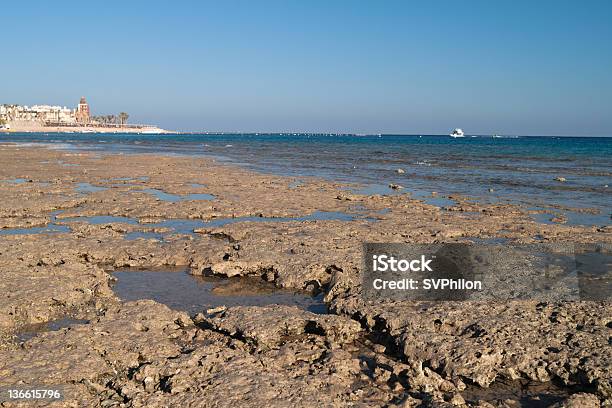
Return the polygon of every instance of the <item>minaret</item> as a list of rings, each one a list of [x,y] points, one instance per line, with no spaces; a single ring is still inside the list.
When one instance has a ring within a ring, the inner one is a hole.
[[[76,119],[78,123],[89,123],[90,121],[90,111],[89,106],[85,98],[86,97],[81,97],[76,113]]]

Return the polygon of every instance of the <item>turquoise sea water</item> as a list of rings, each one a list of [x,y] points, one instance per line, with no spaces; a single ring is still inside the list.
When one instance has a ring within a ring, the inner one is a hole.
[[[534,209],[545,209],[566,215],[570,224],[610,225],[610,210],[612,203],[612,180],[612,138],[562,137],[511,137],[495,138],[482,136],[454,139],[447,136],[425,135],[370,135],[256,134],[181,134],[173,135],[83,134],[38,134],[13,133],[0,135],[0,142],[34,143],[49,147],[104,152],[145,153],[208,156],[261,171],[288,176],[317,176],[344,182],[356,182],[364,185],[363,192],[393,194],[387,186],[391,183],[399,184],[418,197],[436,191],[441,195],[457,193],[470,196],[482,201],[518,202]],[[566,210],[558,207],[596,208],[598,215]],[[549,215],[542,215],[538,221],[548,222]],[[565,178],[565,182],[556,181],[557,176]],[[405,173],[396,173],[400,167]]]

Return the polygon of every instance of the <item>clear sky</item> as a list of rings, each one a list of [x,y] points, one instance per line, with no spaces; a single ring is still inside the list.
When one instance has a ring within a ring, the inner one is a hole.
[[[94,114],[129,112],[130,122],[151,123],[177,130],[242,131],[333,131],[385,133],[445,133],[458,126],[470,133],[581,135],[612,135],[612,1],[546,0],[512,1],[333,1],[116,1],[93,2],[92,1],[13,1],[0,3],[0,103],[76,105],[80,96],[86,96]]]

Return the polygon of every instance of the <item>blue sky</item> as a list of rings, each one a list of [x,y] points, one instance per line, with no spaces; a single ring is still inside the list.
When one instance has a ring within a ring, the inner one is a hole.
[[[445,133],[458,126],[470,133],[577,135],[612,135],[612,1],[305,1],[281,1],[204,1],[8,2],[2,3],[0,83],[0,103],[75,105],[82,94],[88,98],[94,114],[129,112],[131,122],[152,123],[175,130],[244,131],[330,131],[400,133]]]

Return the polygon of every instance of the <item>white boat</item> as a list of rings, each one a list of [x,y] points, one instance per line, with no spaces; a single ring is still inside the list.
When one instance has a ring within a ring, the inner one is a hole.
[[[450,133],[452,134],[448,135],[454,138],[464,137],[464,133],[462,129],[458,128],[456,128]]]
[[[158,128],[144,128],[138,133],[143,134],[159,134],[163,133],[163,130]]]

